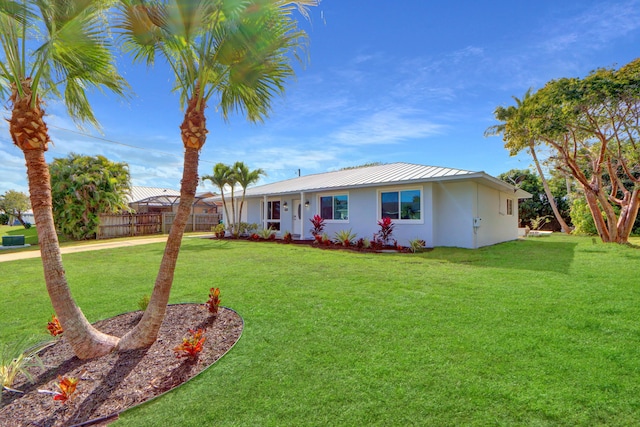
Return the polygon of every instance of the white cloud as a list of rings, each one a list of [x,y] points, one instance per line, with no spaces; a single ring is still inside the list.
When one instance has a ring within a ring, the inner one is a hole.
[[[445,126],[434,123],[423,117],[418,116],[415,111],[396,109],[375,112],[333,132],[330,136],[336,143],[357,146],[361,146],[381,144],[394,144],[405,140],[429,137],[443,132]]]

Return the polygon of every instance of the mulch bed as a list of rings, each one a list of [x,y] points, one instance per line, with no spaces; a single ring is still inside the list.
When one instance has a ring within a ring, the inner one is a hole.
[[[243,321],[237,313],[230,309],[220,308],[218,315],[214,318],[203,304],[180,304],[169,306],[157,340],[150,348],[110,354],[96,359],[82,360],[75,357],[69,345],[62,339],[43,351],[40,356],[47,369],[33,369],[34,383],[16,382],[13,387],[25,393],[3,392],[0,408],[0,426],[38,426],[42,427],[80,425],[105,425],[116,419],[119,412],[149,400],[189,380],[204,370],[225,354],[237,341],[242,333]],[[204,349],[195,362],[185,358],[178,359],[173,349],[182,342],[188,329],[206,328]],[[142,313],[138,311],[117,316],[96,323],[97,328],[109,334],[121,336],[140,320]],[[38,390],[57,390],[58,377],[75,377],[79,379],[76,393],[65,403],[54,401],[52,395],[38,392]]]

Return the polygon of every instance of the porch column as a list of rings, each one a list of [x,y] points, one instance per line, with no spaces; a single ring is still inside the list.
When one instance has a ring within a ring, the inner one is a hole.
[[[268,206],[267,195],[264,195],[263,198],[263,229],[267,229],[268,208]]]
[[[301,191],[300,196],[300,204],[301,202],[300,211],[300,240],[304,240],[304,236],[305,216],[304,214],[305,210],[305,193]]]

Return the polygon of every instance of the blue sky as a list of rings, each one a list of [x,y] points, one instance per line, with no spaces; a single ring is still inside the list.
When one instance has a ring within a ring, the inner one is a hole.
[[[295,177],[299,168],[304,175],[372,162],[406,162],[479,171],[497,175],[512,168],[527,168],[531,162],[525,155],[510,157],[499,137],[485,138],[482,133],[495,122],[492,114],[497,105],[511,105],[513,96],[521,97],[529,87],[539,88],[550,80],[563,77],[581,77],[598,67],[619,67],[636,58],[640,39],[640,0],[598,1],[580,0],[495,1],[352,0],[325,0],[311,11],[311,22],[301,23],[310,35],[310,61],[304,69],[297,66],[297,78],[289,82],[286,95],[276,101],[270,118],[263,124],[250,124],[241,116],[232,116],[229,123],[223,123],[213,104],[208,107],[208,140],[201,153],[200,174],[211,174],[214,163],[244,161],[249,167],[266,169],[265,183]],[[72,152],[90,155],[101,154],[114,161],[127,161],[134,185],[179,188],[182,168],[182,146],[178,127],[183,117],[176,95],[171,93],[172,79],[167,68],[159,65],[150,70],[122,59],[121,70],[136,92],[131,100],[122,100],[110,95],[95,94],[93,104],[103,131],[85,130],[94,137],[84,136],[66,116],[60,103],[51,101],[46,106],[53,144],[47,153],[47,160],[66,156]],[[10,189],[27,192],[26,171],[21,151],[12,144],[5,120],[0,122],[0,194]],[[215,190],[210,184],[202,185],[198,191]]]

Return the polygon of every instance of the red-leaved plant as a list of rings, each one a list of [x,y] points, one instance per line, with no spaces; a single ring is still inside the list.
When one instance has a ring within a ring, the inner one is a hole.
[[[374,235],[374,240],[385,246],[388,245],[395,225],[389,217],[384,217],[376,223],[380,226],[380,231]]]
[[[55,315],[55,313],[52,317],[51,321],[47,323],[47,329],[51,335],[55,337],[62,334],[64,332],[62,327],[59,321]]]
[[[174,348],[177,358],[188,358],[192,360],[196,359],[199,355],[199,354],[203,349],[203,345],[206,339],[204,336],[205,330],[200,328],[196,330],[190,329],[188,331],[189,336],[183,338],[183,343]]]
[[[209,312],[215,315],[216,314],[218,313],[219,306],[221,301],[220,297],[219,299],[220,292],[219,288],[212,288],[214,287],[210,288],[209,297],[208,301],[206,303]]]
[[[291,243],[293,239],[292,234],[292,233],[287,231],[284,235],[283,237],[283,241],[286,243]]]
[[[79,379],[74,377],[60,377],[59,375],[56,385],[59,391],[53,392],[53,398],[55,401],[59,401],[64,404],[69,401],[76,391],[77,386]]]
[[[310,220],[313,226],[312,230],[311,228],[311,233],[314,237],[322,234],[323,231],[325,226],[324,221],[325,221],[321,216],[316,214]]]

